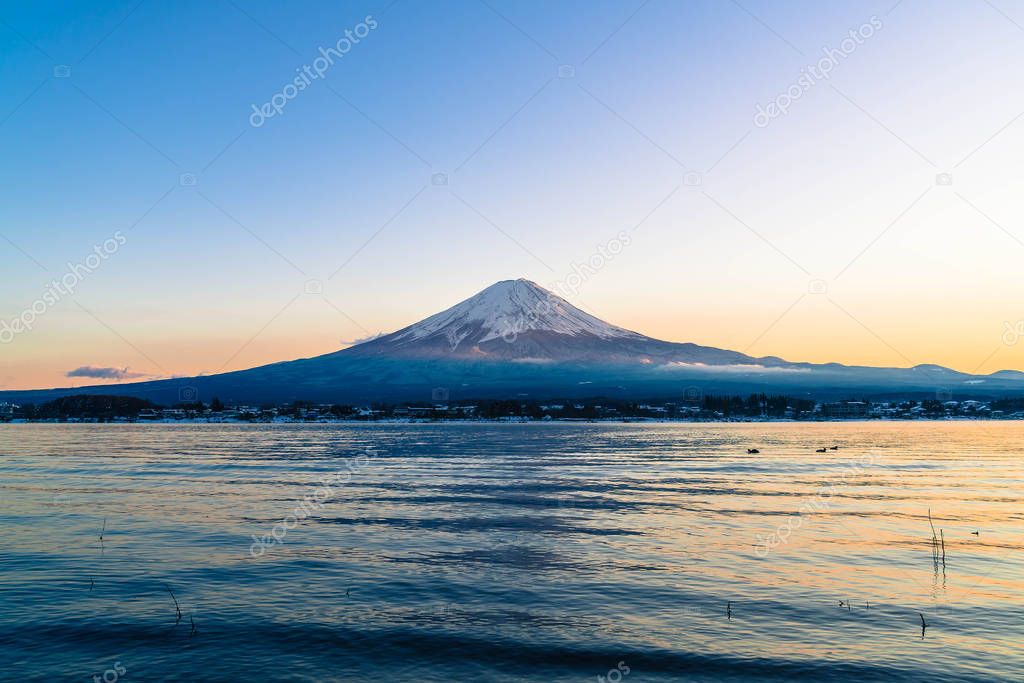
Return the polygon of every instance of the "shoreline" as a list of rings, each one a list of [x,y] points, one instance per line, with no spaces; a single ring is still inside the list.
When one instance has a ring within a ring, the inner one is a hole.
[[[200,425],[362,425],[385,424],[389,425],[432,424],[562,424],[731,424],[782,423],[786,424],[879,423],[1022,422],[1024,418],[952,417],[931,418],[920,417],[916,418],[875,418],[815,419],[801,420],[789,418],[702,419],[656,418],[605,418],[585,419],[563,418],[541,419],[430,419],[390,418],[372,420],[346,419],[320,420],[248,420],[226,419],[222,420],[196,419],[117,420],[79,419],[13,420],[0,422],[0,426],[33,424],[88,425],[170,425],[177,424]]]

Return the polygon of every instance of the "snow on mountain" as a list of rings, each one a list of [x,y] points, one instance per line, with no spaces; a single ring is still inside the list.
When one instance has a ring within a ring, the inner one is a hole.
[[[526,279],[500,281],[455,306],[393,333],[339,352],[351,356],[379,356],[433,358],[451,358],[456,357],[512,361],[586,361],[661,364],[675,361],[716,364],[754,362],[752,358],[738,353],[694,345],[665,342],[607,323],[587,313],[548,290]]]
[[[533,348],[541,338],[547,339],[547,346],[598,341],[646,340],[643,335],[609,324],[583,311],[557,295],[526,279],[498,282],[456,305],[401,330],[347,350],[359,354],[391,354],[429,356],[465,355],[510,358],[549,358],[554,350]],[[563,348],[558,355],[565,355]]]
[[[393,341],[418,340],[440,334],[460,340],[472,335],[475,342],[480,343],[500,338],[508,338],[526,331],[539,330],[571,335],[590,334],[604,339],[634,337],[638,338],[642,335],[608,324],[576,307],[564,299],[526,279],[499,281],[467,300],[396,333]]]

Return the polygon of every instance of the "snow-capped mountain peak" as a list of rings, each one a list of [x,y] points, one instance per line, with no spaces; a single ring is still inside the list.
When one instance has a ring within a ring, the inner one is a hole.
[[[567,301],[533,282],[525,279],[498,282],[458,304],[394,334],[394,340],[418,340],[441,334],[450,339],[464,339],[471,335],[474,342],[480,343],[502,338],[506,340],[528,331],[544,331],[570,335],[590,334],[601,338],[640,337],[636,333],[608,324],[576,307]]]
[[[544,337],[549,345],[590,340],[644,340],[643,335],[609,324],[582,310],[552,292],[529,280],[518,279],[498,282],[452,307],[394,333],[352,348],[364,353],[398,352],[434,355],[468,355],[512,357],[533,357],[537,340]],[[521,342],[524,337],[534,340],[533,347],[527,348]]]
[[[498,282],[456,305],[399,331],[337,352],[348,357],[364,357],[447,360],[464,359],[537,363],[584,362],[654,366],[677,364],[755,366],[759,361],[741,353],[694,345],[661,341],[605,322],[582,310],[550,291],[525,278]],[[762,359],[770,365],[786,364],[778,359]]]

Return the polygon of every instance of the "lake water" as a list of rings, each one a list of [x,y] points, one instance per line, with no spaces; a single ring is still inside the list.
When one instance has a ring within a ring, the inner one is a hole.
[[[134,681],[627,681],[1024,681],[1024,424],[1012,422],[934,423],[254,425],[0,425],[0,657],[3,681]],[[945,548],[933,545],[928,511]]]

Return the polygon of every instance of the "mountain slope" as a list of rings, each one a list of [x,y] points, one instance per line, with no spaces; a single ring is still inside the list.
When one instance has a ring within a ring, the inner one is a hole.
[[[396,332],[339,352],[350,357],[388,357],[393,358],[494,360],[544,362],[611,362],[663,364],[673,362],[713,364],[785,364],[778,359],[755,359],[740,353],[696,345],[665,342],[604,322],[529,280],[519,279],[498,282],[463,302]]]
[[[563,299],[527,280],[500,281],[459,304],[410,326],[344,351],[348,353],[410,357],[525,357],[527,350],[518,344],[520,337],[556,339],[563,336],[563,341],[616,340],[645,339],[642,335],[609,324],[579,309]],[[547,352],[546,358],[555,359],[554,352]]]

